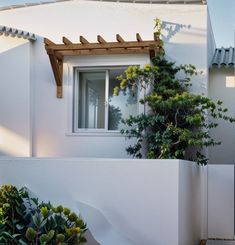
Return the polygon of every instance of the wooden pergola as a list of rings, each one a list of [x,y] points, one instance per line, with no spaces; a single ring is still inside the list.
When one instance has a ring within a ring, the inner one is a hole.
[[[57,86],[57,98],[63,98],[63,60],[64,56],[70,56],[93,55],[104,55],[127,54],[149,54],[152,59],[161,48],[162,50],[161,41],[156,37],[152,40],[146,41],[142,40],[141,36],[137,32],[135,41],[125,41],[118,33],[116,36],[116,42],[106,42],[102,36],[98,35],[97,38],[98,43],[91,43],[86,40],[83,36],[80,36],[80,43],[75,43],[71,42],[68,38],[64,37],[62,38],[63,44],[56,44],[50,40],[46,38],[44,40],[45,48],[50,59],[50,61],[53,71]]]

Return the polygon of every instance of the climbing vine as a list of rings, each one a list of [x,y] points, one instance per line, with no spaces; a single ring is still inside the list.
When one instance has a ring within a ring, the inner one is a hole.
[[[164,52],[160,52],[152,61],[152,65],[149,64],[143,67],[132,66],[128,67],[124,74],[118,77],[121,85],[114,89],[114,94],[117,96],[120,90],[126,91],[126,89],[134,91],[138,88],[140,90],[145,89],[144,97],[139,102],[146,108],[145,112],[136,116],[131,116],[126,120],[122,120],[126,127],[120,131],[128,138],[136,138],[136,143],[127,147],[127,153],[137,158],[147,157],[145,158],[172,159],[184,159],[196,161],[200,164],[205,165],[208,161],[204,152],[205,147],[218,145],[222,143],[212,138],[209,131],[219,125],[212,119],[222,119],[234,123],[235,119],[227,115],[227,109],[223,108],[222,101],[214,102],[209,98],[198,94],[194,94],[189,91],[192,77],[199,75],[194,65],[180,65],[178,66],[174,63],[166,60]],[[157,19],[155,35],[159,38],[161,34],[161,27],[160,20]]]

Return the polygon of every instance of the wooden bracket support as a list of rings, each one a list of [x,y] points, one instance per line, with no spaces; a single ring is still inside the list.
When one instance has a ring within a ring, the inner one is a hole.
[[[50,61],[52,68],[56,83],[57,87],[57,98],[62,98],[63,96],[63,86],[62,82],[63,70],[63,61],[57,59],[55,54],[53,52],[48,54],[50,59]]]
[[[50,45],[56,45],[55,43],[50,40],[46,38],[44,38],[44,42],[50,61],[53,72],[57,87],[57,98],[62,98],[63,96],[63,81],[62,76],[63,78],[63,56],[56,54],[54,50],[49,48]],[[63,38],[64,43],[69,44],[70,44],[70,42],[67,38]]]

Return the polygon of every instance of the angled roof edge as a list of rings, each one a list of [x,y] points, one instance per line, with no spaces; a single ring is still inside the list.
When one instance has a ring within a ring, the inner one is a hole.
[[[227,48],[221,47],[223,48],[216,48],[214,55],[212,59],[211,65],[212,69],[213,67],[218,68],[224,67],[228,68],[231,67],[235,67],[235,48],[231,47]]]
[[[0,35],[2,35],[14,37],[22,38],[26,39],[30,41],[35,41],[36,39],[36,38],[35,34],[25,31],[9,27],[0,25]]]
[[[86,1],[92,1],[109,2],[113,2],[130,3],[134,3],[139,4],[137,3],[156,4],[186,4],[191,5],[189,4],[198,5],[205,5],[207,4],[207,0],[83,0]],[[14,4],[14,2],[13,0],[13,4],[5,5],[1,5],[1,1],[0,4],[0,11],[26,7],[36,6],[39,5],[50,4],[54,3],[70,1],[75,1],[73,0],[47,0],[35,1],[25,0],[27,1],[22,1],[22,3]]]

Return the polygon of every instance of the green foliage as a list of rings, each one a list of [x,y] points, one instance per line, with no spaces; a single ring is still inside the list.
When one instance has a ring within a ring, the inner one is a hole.
[[[78,217],[75,213],[71,213],[69,209],[62,206],[54,207],[49,203],[41,203],[35,198],[30,197],[26,188],[23,188],[19,190],[15,187],[10,185],[3,185],[0,189],[0,244],[9,245],[25,245],[29,244],[38,245],[44,245],[48,244],[53,245],[70,245],[68,244],[80,245],[86,243],[86,240],[83,233],[86,231],[86,225],[82,219]]]
[[[134,157],[140,158],[145,157],[149,158],[170,159],[186,159],[196,161],[200,164],[207,164],[207,160],[202,150],[202,148],[221,144],[210,136],[210,129],[217,127],[219,125],[208,119],[222,119],[234,123],[235,119],[226,115],[227,109],[223,108],[221,100],[215,103],[206,96],[190,93],[189,91],[192,76],[198,75],[196,68],[192,65],[183,65],[177,66],[173,63],[166,60],[163,54],[161,54],[152,60],[153,65],[147,65],[143,68],[135,66],[128,67],[124,75],[118,77],[121,86],[114,88],[114,94],[118,95],[119,91],[129,89],[136,90],[137,87],[145,91],[145,96],[139,101],[145,108],[144,113],[134,117],[132,116],[122,122],[129,128],[120,131],[129,138],[135,137],[137,140],[135,144],[128,147],[127,152]]]

